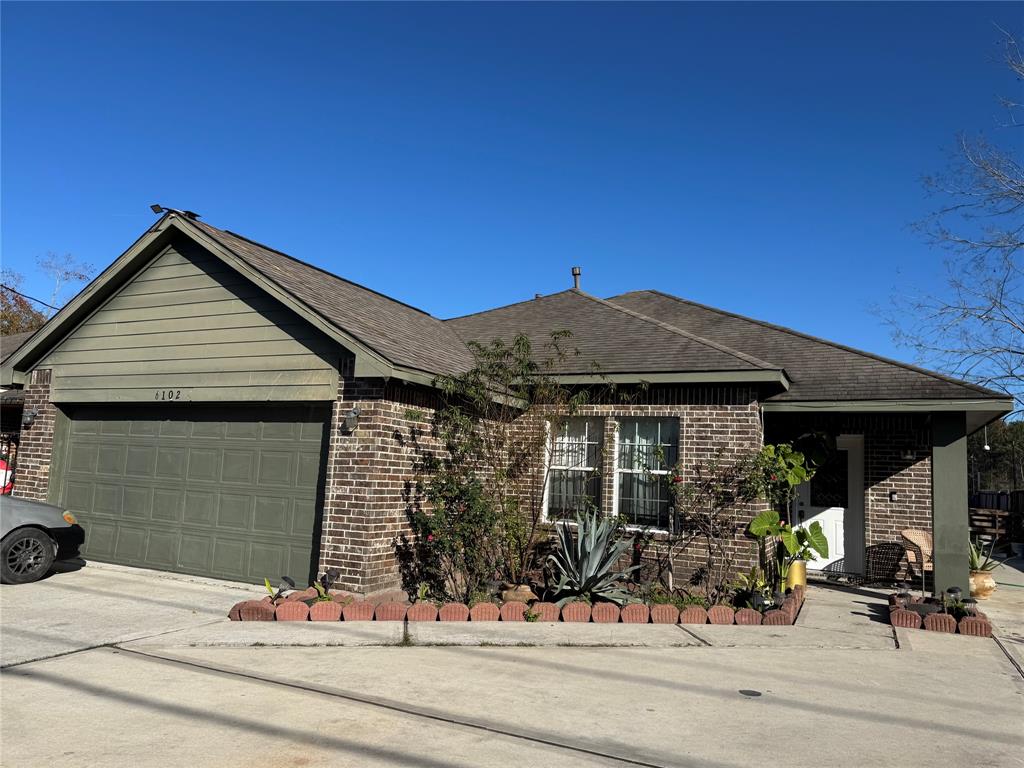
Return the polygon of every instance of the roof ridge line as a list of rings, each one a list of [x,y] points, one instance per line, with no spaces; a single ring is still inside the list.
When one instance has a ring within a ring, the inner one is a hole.
[[[609,300],[602,299],[578,289],[572,288],[568,292],[576,293],[586,298],[625,314],[657,326],[665,330],[719,351],[763,369],[772,370],[783,370],[782,366],[765,361],[709,339],[697,335],[643,314],[618,305]]]
[[[297,263],[358,288],[369,292],[434,319],[440,320],[424,310],[369,287],[348,279],[314,264],[305,261],[275,248],[233,231],[216,227],[206,222],[191,220],[191,222],[216,231],[224,233],[258,247],[286,258]]]
[[[646,289],[642,291],[632,291],[613,297],[613,299],[633,293],[641,293],[646,292],[662,296],[677,302],[691,305],[723,315],[733,317],[748,322],[852,353],[873,360],[893,365],[946,382],[968,387],[988,395],[996,394],[994,391],[968,381],[962,380],[910,364],[809,334],[784,326],[779,325],[669,294],[655,289]]]
[[[553,293],[537,296],[527,299],[492,308],[443,319],[440,321],[445,323],[479,315],[486,314],[513,307],[539,300],[548,298],[572,291],[573,289],[567,289]]]

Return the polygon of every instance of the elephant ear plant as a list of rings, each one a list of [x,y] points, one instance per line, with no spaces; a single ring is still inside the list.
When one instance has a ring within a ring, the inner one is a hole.
[[[632,538],[620,538],[616,520],[600,518],[596,512],[589,512],[584,517],[576,516],[576,535],[573,534],[573,527],[567,520],[556,524],[558,540],[557,550],[549,556],[547,561],[557,577],[556,601],[560,606],[576,598],[592,602],[603,600],[622,605],[630,597],[622,587],[629,575],[640,566],[631,566],[622,571],[614,570],[617,562],[630,550]]]
[[[749,532],[758,539],[762,565],[767,571],[768,565],[767,541],[775,541],[776,580],[782,589],[791,564],[797,560],[815,560],[817,556],[828,557],[828,542],[819,522],[815,521],[805,528],[794,528],[781,520],[777,510],[767,509],[756,516],[749,525]]]

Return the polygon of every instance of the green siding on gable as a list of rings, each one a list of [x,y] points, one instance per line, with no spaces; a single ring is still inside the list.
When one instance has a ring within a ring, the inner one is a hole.
[[[184,243],[169,247],[36,365],[54,370],[50,396],[53,402],[253,401],[282,400],[332,400],[336,397],[338,346],[196,244]]]

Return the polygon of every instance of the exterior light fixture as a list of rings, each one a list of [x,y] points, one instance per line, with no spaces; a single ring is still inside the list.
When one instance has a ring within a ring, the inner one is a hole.
[[[25,427],[29,427],[33,424],[39,413],[37,409],[32,408],[25,411],[22,418],[22,425]]]
[[[889,492],[889,501],[893,503],[897,502],[898,500],[898,492],[894,490]]]
[[[987,434],[987,426],[985,426],[984,431],[984,441],[983,450],[990,451],[991,447],[988,441]]]
[[[951,586],[946,591],[946,596],[951,604],[956,604],[960,602],[962,594],[961,588],[957,586]]]
[[[361,410],[358,406],[354,407],[345,414],[343,422],[344,429],[348,432],[354,432],[358,426]]]
[[[901,458],[905,461],[913,461],[915,458],[915,451],[908,449],[906,449],[901,452]]]

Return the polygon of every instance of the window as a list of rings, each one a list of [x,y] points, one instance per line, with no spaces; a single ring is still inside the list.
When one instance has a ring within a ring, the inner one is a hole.
[[[628,523],[666,529],[670,527],[669,511],[668,470],[677,462],[679,422],[675,418],[647,419],[622,419],[619,425],[616,480],[617,494],[617,511]]]
[[[577,513],[582,513],[592,505],[600,508],[600,468],[603,424],[601,419],[571,418],[555,427],[557,433],[552,436],[550,473],[547,494],[547,515],[549,519],[572,518]]]

